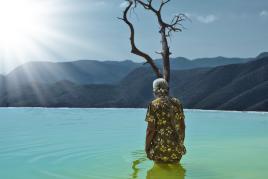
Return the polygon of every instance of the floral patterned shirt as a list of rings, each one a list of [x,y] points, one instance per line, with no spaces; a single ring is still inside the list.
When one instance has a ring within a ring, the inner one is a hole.
[[[146,149],[147,157],[152,160],[158,161],[169,162],[175,162],[180,160],[182,156],[187,152],[184,146],[185,128],[184,118],[185,118],[182,105],[177,98],[168,96],[167,96],[157,98],[150,103],[147,110],[145,121],[148,122],[147,132],[146,139]],[[153,131],[153,133],[149,131]],[[150,135],[147,134],[150,133]]]

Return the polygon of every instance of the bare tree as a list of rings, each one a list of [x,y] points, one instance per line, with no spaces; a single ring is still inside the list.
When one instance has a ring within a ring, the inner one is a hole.
[[[171,1],[172,0],[157,0],[161,2],[160,3],[159,7],[156,9],[153,5],[153,0],[126,0],[128,3],[123,12],[123,17],[118,18],[122,20],[128,25],[128,26],[130,30],[130,35],[131,53],[135,54],[144,58],[147,61],[143,64],[149,63],[151,66],[157,77],[164,77],[169,83],[170,79],[170,56],[171,54],[169,45],[168,40],[172,32],[176,32],[180,31],[184,28],[182,24],[180,23],[183,21],[187,18],[184,14],[176,14],[169,23],[164,21],[162,17],[162,10],[165,5]],[[144,9],[149,11],[153,13],[157,18],[158,23],[160,27],[159,33],[161,34],[161,39],[162,51],[160,52],[155,52],[162,56],[163,64],[163,75],[160,70],[156,65],[153,60],[149,55],[142,51],[138,48],[137,47],[135,43],[135,32],[133,24],[129,21],[128,16],[131,11],[135,9],[138,5],[142,6]]]

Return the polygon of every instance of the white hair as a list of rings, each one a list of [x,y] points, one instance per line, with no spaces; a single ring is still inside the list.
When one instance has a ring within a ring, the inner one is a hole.
[[[153,83],[153,90],[154,92],[159,94],[160,93],[167,93],[168,91],[169,85],[168,87],[168,82],[163,78],[158,78],[154,80]]]

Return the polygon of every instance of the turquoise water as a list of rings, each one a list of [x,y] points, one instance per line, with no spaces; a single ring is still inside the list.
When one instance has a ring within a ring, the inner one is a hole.
[[[41,179],[48,178],[71,179],[116,179],[149,178],[159,179],[163,178],[190,179],[235,179],[268,178],[268,113],[204,111],[198,110],[186,110],[186,141],[187,153],[183,158],[180,165],[175,166],[159,165],[153,165],[153,161],[147,160],[144,149],[146,123],[144,119],[146,109],[54,109],[32,108],[0,108],[0,179]]]

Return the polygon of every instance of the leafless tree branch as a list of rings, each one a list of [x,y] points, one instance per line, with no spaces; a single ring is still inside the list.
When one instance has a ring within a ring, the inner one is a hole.
[[[160,27],[159,33],[161,34],[161,37],[162,51],[156,53],[159,54],[162,56],[163,64],[163,75],[165,79],[169,82],[170,78],[170,56],[171,54],[167,38],[170,38],[172,32],[179,32],[181,31],[185,28],[182,24],[182,22],[189,18],[184,14],[176,14],[172,19],[170,23],[164,21],[162,17],[162,13],[163,7],[171,1],[172,0],[161,0],[161,2],[159,7],[157,10],[153,5],[153,0],[127,0],[129,4],[125,9],[123,14],[123,18],[119,18],[121,19],[129,26],[131,33],[130,39],[132,48],[131,52],[142,57],[146,59],[146,63],[150,64],[157,75],[157,77],[162,76],[159,69],[157,68],[152,59],[149,55],[141,51],[136,47],[134,39],[134,28],[132,24],[128,19],[127,16],[128,12],[131,7],[134,9],[135,8],[139,5],[143,7],[144,9],[152,12],[156,15],[158,23]]]
[[[161,3],[158,11],[161,12],[162,9],[164,5],[168,3],[169,2],[171,1],[169,0],[165,0],[167,1],[162,0],[162,2]]]
[[[123,12],[123,17],[117,19],[120,19],[124,21],[128,26],[130,30],[130,37],[131,49],[131,53],[135,54],[144,58],[147,62],[144,64],[148,63],[150,64],[157,77],[162,77],[162,75],[160,71],[156,65],[155,64],[152,58],[147,54],[136,47],[135,40],[135,33],[133,25],[128,19],[128,13],[132,6],[133,4],[134,6],[132,7],[136,7],[136,2],[135,2],[132,0],[126,0],[130,3],[128,5]]]

